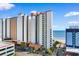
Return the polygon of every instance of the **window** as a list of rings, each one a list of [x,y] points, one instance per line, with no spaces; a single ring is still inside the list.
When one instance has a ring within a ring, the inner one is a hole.
[[[14,54],[15,53],[12,53],[8,55],[6,56],[10,56]]]
[[[4,52],[0,54],[1,55],[3,55],[7,52]]]
[[[7,47],[7,49],[14,47],[12,45],[11,47]]]
[[[0,51],[2,51],[6,49],[4,48],[5,49],[0,49]]]
[[[66,44],[72,46],[72,32],[67,32],[67,36],[66,41],[67,39]]]
[[[10,50],[8,51],[6,52],[8,53],[13,51],[15,50]]]
[[[77,32],[76,35],[76,46],[79,46],[79,32]]]

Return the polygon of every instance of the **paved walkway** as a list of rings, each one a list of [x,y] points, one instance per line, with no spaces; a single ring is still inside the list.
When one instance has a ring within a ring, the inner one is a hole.
[[[25,52],[16,52],[16,56],[43,56],[39,54],[36,54]]]

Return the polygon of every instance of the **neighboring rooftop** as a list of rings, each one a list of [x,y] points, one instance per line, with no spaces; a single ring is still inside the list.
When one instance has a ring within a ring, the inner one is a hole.
[[[3,41],[3,43],[1,40],[0,45],[0,49],[5,47],[8,46],[14,45],[12,44],[14,43],[6,42]]]

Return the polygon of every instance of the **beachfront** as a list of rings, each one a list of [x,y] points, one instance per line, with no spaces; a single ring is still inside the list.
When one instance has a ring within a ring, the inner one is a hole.
[[[58,41],[64,43],[65,43],[65,39],[54,38],[53,41]]]

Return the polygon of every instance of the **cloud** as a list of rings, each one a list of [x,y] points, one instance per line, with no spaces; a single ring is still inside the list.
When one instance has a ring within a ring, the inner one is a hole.
[[[8,10],[14,7],[15,5],[14,4],[6,3],[0,3],[0,10]]]
[[[53,28],[57,28],[58,26],[57,25],[53,25]]]
[[[70,21],[69,20],[68,25],[78,25],[79,23],[78,21]]]
[[[38,11],[32,11],[29,13],[36,13]]]
[[[64,16],[64,17],[73,16],[78,16],[79,14],[79,12],[68,12],[70,13],[66,13]]]
[[[71,24],[74,23],[76,24],[79,23],[78,21],[71,21],[67,23]]]

